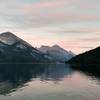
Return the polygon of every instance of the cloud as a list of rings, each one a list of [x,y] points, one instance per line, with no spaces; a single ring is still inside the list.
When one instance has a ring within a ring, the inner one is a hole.
[[[22,1],[18,0],[10,0],[10,3],[9,0],[1,0],[0,7],[0,15],[1,20],[6,20],[7,23],[14,25],[17,27],[22,28],[28,28],[26,29],[49,26],[54,26],[63,24],[68,23],[77,23],[77,22],[81,23],[90,21],[91,22],[100,21],[100,15],[99,17],[98,12],[96,15],[93,11],[93,14],[90,14],[90,10],[89,12],[87,8],[88,13],[84,13],[84,10],[80,7],[80,9],[76,9],[79,7],[78,5],[82,5],[83,2],[82,0],[52,0],[53,1],[45,0],[41,0],[36,2],[30,3],[27,2],[27,3],[23,0]],[[81,1],[82,1],[82,3],[80,2]],[[95,3],[94,4],[95,6]]]
[[[39,44],[39,45],[43,43],[50,45],[54,43],[57,44],[57,43],[63,45],[63,47],[70,48],[72,47],[73,48],[77,51],[74,52],[77,52],[78,51],[74,48],[82,48],[81,52],[83,49],[84,48],[88,48],[93,46],[97,46],[97,42],[99,41],[100,33],[100,16],[99,12],[100,6],[99,7],[100,1],[98,0],[52,0],[0,0],[0,30],[5,31],[5,30],[10,31],[8,30],[14,31],[17,35],[17,32],[19,32],[18,35],[22,37],[24,38],[31,43],[33,43],[37,45],[38,42]],[[68,40],[72,40],[68,42],[68,41],[64,43],[65,42],[62,42]],[[21,33],[23,33],[23,35],[21,36]],[[30,37],[29,34],[32,34]],[[23,36],[27,35],[26,36],[26,37]],[[46,39],[45,37],[46,35]]]
[[[65,5],[66,1],[67,0],[61,0],[57,1],[53,0],[55,1],[50,1],[46,0],[48,1],[45,0],[44,1],[31,4],[25,5],[24,8],[27,13],[29,13],[35,10],[45,9],[48,8],[46,9],[51,8],[51,9],[54,8],[52,9]],[[68,2],[67,1],[67,3],[68,3]]]
[[[100,33],[100,29],[98,28],[65,28],[67,29],[63,28],[65,29],[60,29],[56,30],[58,29],[54,30],[48,30],[48,32],[53,33],[57,33],[61,34],[62,33],[66,34],[70,33],[74,34],[72,33],[77,34],[82,34],[80,33],[87,34],[95,34],[99,35]]]
[[[91,38],[87,37],[89,38],[80,39],[80,41],[87,42],[100,42],[100,37],[89,37]]]

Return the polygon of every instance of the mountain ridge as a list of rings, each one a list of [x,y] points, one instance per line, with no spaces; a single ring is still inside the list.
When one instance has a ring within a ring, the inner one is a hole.
[[[51,58],[57,61],[64,62],[66,62],[64,61],[71,59],[74,55],[75,57],[75,54],[64,49],[59,46],[60,45],[46,46],[42,45],[39,49],[38,47],[37,49],[42,52],[51,57],[53,57]]]
[[[21,62],[25,62],[23,63],[30,62],[34,63],[38,62],[41,63],[42,61],[42,63],[46,62],[44,63],[49,62],[65,62],[65,61],[70,59],[74,56],[75,56],[73,52],[69,51],[67,51],[62,48],[58,45],[57,44],[52,46],[53,47],[45,46],[42,45],[41,47],[42,49],[41,51],[40,48],[35,48],[25,41],[17,36],[10,32],[3,32],[5,33],[1,33],[0,36],[0,62],[19,62],[17,63]]]
[[[100,64],[100,46],[96,48],[89,51],[87,51],[84,53],[77,55],[68,61],[66,61],[66,63],[77,64]]]
[[[43,62],[48,61],[48,57],[47,59],[44,54],[36,49],[28,43],[15,35],[13,33],[9,32],[3,32],[5,33],[1,33],[0,36],[0,61],[1,63],[12,62],[10,63],[14,62],[19,63],[19,62],[23,63],[24,61],[24,63],[31,62],[29,63],[39,62]]]

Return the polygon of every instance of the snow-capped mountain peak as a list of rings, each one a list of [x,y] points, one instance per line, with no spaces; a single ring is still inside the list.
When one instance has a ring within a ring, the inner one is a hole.
[[[23,63],[24,61],[24,63],[29,62],[33,63],[34,62],[44,62],[48,61],[48,60],[43,53],[33,47],[28,43],[15,35],[13,33],[9,32],[5,32],[5,33],[0,34],[0,62],[9,62],[13,63],[16,62],[20,63],[19,62]]]
[[[11,45],[19,41],[21,39],[17,37],[17,36],[10,32],[3,32],[5,33],[1,33],[0,36],[0,41],[6,44]]]

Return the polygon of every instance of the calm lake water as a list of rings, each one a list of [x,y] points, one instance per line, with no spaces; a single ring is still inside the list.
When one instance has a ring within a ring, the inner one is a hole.
[[[71,69],[73,68],[69,65],[61,64],[12,64],[1,64],[0,67],[0,100],[100,100],[100,70],[96,69],[98,70],[90,69],[90,68],[86,70],[84,68],[82,69]]]

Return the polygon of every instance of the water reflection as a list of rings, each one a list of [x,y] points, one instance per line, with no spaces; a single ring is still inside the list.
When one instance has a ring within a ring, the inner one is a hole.
[[[89,77],[93,79],[98,81],[99,84],[100,82],[100,65],[70,65],[71,68],[75,71],[75,70],[78,71],[82,72]]]
[[[15,91],[22,87],[24,87],[26,83],[32,81],[34,78],[34,80],[39,79],[39,81],[51,81],[55,83],[60,82],[58,81],[63,81],[64,78],[67,82],[67,77],[69,76],[73,76],[71,77],[73,78],[69,77],[73,80],[75,80],[74,77],[75,76],[74,73],[79,71],[79,72],[81,71],[86,77],[90,77],[94,79],[94,78],[99,81],[100,81],[100,67],[96,66],[92,67],[94,66],[88,67],[90,66],[78,66],[77,64],[77,66],[62,64],[33,64],[35,65],[31,64],[0,64],[0,94],[5,95]],[[81,77],[81,74],[78,74],[78,77]]]
[[[38,78],[41,80],[39,81],[53,81],[58,82],[56,81],[61,81],[61,80],[64,76],[71,75],[73,71],[72,70],[68,65],[62,64],[34,64],[36,65],[30,64],[1,64],[0,67],[0,94],[7,94],[11,92],[15,91],[19,88],[24,86],[24,84],[28,82],[33,78],[35,79]]]

